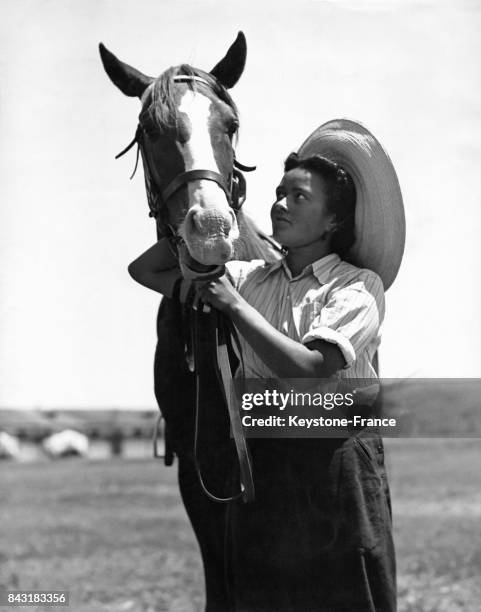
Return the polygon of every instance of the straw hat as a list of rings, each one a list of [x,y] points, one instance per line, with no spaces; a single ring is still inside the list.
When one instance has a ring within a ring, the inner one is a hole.
[[[401,263],[405,241],[405,219],[402,197],[396,173],[391,160],[382,146],[366,128],[357,122],[345,119],[340,119],[327,122],[314,131],[301,146],[298,153],[301,158],[319,154],[339,164],[352,176],[356,189],[356,211],[355,222],[356,240],[345,259],[358,267],[371,269],[381,277],[385,291],[389,288],[395,279]]]

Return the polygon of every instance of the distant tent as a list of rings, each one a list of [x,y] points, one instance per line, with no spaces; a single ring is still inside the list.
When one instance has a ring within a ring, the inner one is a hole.
[[[24,409],[0,409],[0,418],[2,426],[2,430],[21,439],[39,440],[43,439],[46,435],[53,433],[52,425],[49,419],[39,411],[34,409],[30,410]],[[61,428],[66,429],[67,427]]]
[[[53,434],[44,440],[42,444],[44,450],[51,458],[58,458],[72,456],[87,456],[89,448],[89,441],[87,436],[77,431],[69,429],[67,429],[57,433]]]
[[[0,459],[18,459],[20,456],[20,445],[18,439],[14,436],[2,431],[0,434]]]

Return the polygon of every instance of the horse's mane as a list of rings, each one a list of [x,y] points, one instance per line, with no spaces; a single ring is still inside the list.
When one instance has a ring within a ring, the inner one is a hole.
[[[238,119],[238,109],[226,88],[211,74],[186,64],[182,64],[165,70],[154,82],[143,101],[143,108],[139,118],[142,125],[148,129],[149,125],[153,128],[176,128],[178,119],[178,112],[174,103],[173,87],[175,82],[174,77],[178,75],[197,76],[204,80],[215,95],[232,109]],[[198,86],[197,81],[193,80],[186,83],[189,89],[196,90]]]
[[[240,236],[235,242],[234,247],[234,254],[232,259],[248,261],[255,259],[261,259],[267,262],[273,262],[281,258],[282,254],[281,246],[259,229],[249,215],[241,210],[237,214],[237,220]]]

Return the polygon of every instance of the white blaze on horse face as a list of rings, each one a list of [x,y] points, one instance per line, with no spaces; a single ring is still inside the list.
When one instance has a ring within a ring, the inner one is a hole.
[[[212,101],[205,96],[188,89],[183,96],[178,107],[178,111],[185,114],[189,120],[191,129],[189,140],[183,145],[184,157],[186,165],[186,171],[197,169],[207,169],[219,172],[212,148],[209,130],[209,120],[211,111]]]
[[[180,230],[193,257],[205,265],[222,263],[230,257],[232,250],[232,241],[238,237],[238,229],[234,214],[221,187],[212,180],[198,180],[188,182],[189,210]],[[210,121],[212,102],[209,98],[197,92],[187,90],[180,101],[179,112],[185,114],[189,125],[189,138],[181,147],[185,165],[185,171],[200,169],[219,172],[212,145],[210,133]]]

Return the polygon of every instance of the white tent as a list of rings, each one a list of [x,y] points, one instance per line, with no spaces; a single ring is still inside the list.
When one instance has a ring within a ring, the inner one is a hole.
[[[67,429],[60,432],[53,434],[44,440],[42,444],[44,451],[50,456],[54,458],[63,457],[74,455],[81,456],[87,456],[89,448],[89,440],[87,436],[74,430]]]
[[[16,459],[20,457],[20,446],[18,438],[9,434],[5,432],[0,432],[0,459]]]

